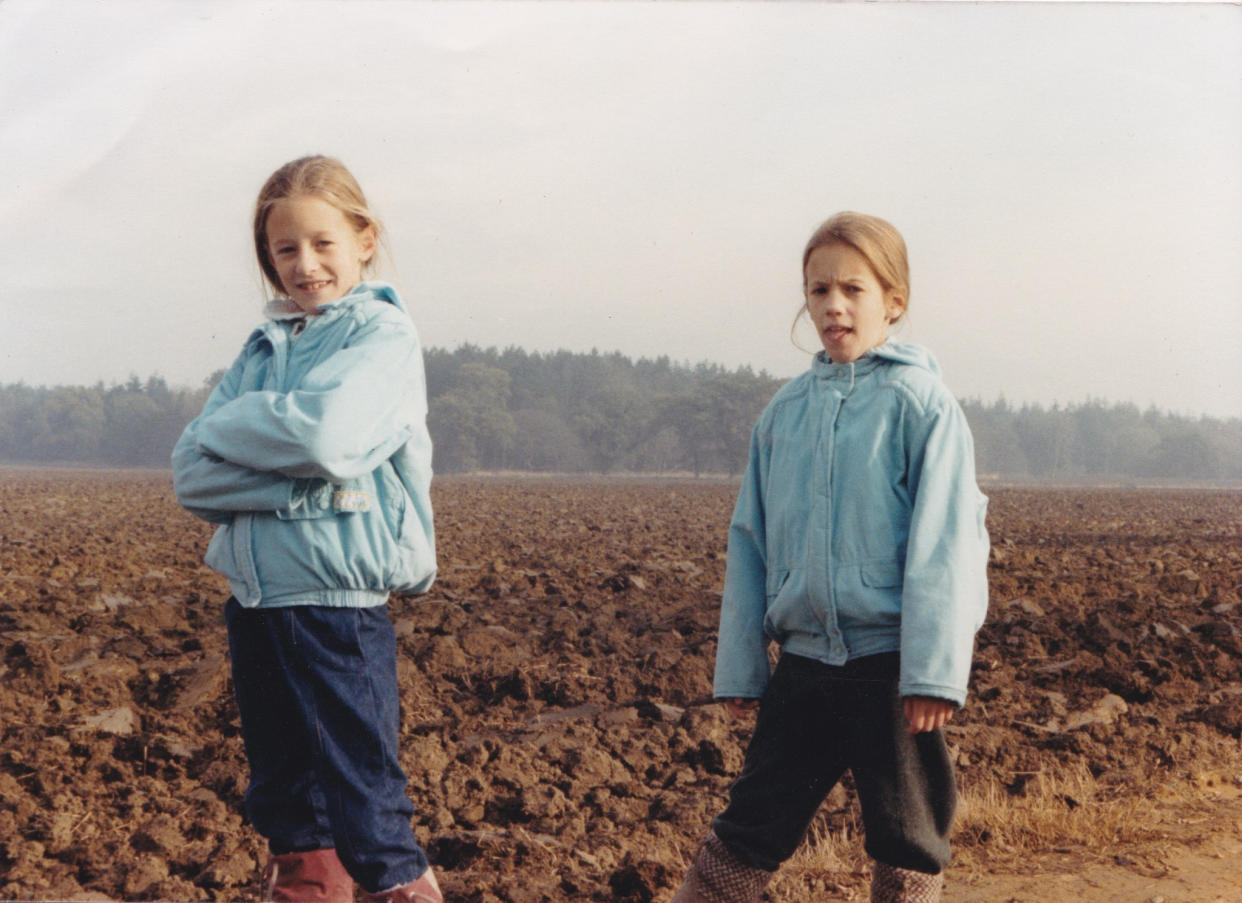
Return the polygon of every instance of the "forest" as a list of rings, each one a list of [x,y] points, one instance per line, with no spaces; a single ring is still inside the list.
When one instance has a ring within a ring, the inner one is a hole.
[[[512,471],[596,474],[641,473],[739,474],[745,465],[750,431],[760,411],[783,381],[745,367],[730,369],[711,363],[677,363],[666,357],[633,360],[619,353],[534,352],[464,345],[452,350],[433,348],[425,353],[430,423],[437,472]],[[989,401],[967,398],[961,401],[975,438],[978,470],[982,478],[1021,481],[1242,483],[1242,418],[1193,417],[1098,400],[1065,405],[1011,405],[1003,397]],[[171,387],[158,375],[114,385],[34,387],[19,383],[0,386],[0,462],[163,467],[182,428],[197,414],[221,371],[196,388]]]

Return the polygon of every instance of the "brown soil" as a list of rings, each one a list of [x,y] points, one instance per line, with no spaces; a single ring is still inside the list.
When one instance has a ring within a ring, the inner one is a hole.
[[[402,754],[417,810],[416,829],[437,866],[447,898],[461,902],[667,899],[738,767],[749,727],[707,703],[732,486],[722,481],[438,480],[434,492],[442,575],[428,597],[394,600],[403,693]],[[1015,804],[1032,791],[1034,778],[1085,766],[1096,779],[1093,799],[1063,799],[1066,812],[1129,797],[1149,801],[1143,835],[1081,848],[1004,848],[986,831],[960,831],[947,901],[1242,901],[1237,865],[1242,849],[1242,495],[1231,492],[1040,490],[992,489],[992,612],[978,645],[971,703],[949,726],[964,790],[998,778]],[[1,470],[0,479],[0,899],[251,900],[265,849],[240,815],[246,772],[232,701],[221,612],[226,586],[200,562],[211,529],[179,511],[165,473]],[[858,869],[839,875],[804,874],[774,886],[770,899],[864,899],[865,875]],[[817,828],[848,836],[857,816],[843,791],[825,803]]]

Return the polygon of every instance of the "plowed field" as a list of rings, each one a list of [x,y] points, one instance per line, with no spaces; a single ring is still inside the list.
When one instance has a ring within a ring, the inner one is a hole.
[[[722,481],[437,480],[434,490],[441,575],[429,596],[393,601],[402,688],[402,755],[417,811],[416,829],[437,867],[447,898],[458,901],[667,900],[740,763],[749,727],[708,702],[727,522],[736,488]],[[222,615],[226,584],[200,563],[211,530],[177,508],[164,473],[0,469],[0,899],[252,900],[265,849],[240,815],[246,772],[232,699]],[[990,513],[992,610],[978,646],[970,702],[948,728],[963,788],[997,777],[1013,800],[1021,799],[1036,776],[1087,769],[1101,797],[1150,799],[1152,821],[1172,820],[1155,801],[1172,786],[1197,788],[1199,803],[1179,810],[1178,845],[1203,856],[1195,840],[1237,830],[1236,784],[1242,773],[1242,493],[1219,492],[993,489]],[[855,873],[792,878],[773,886],[772,899],[861,899],[864,877]],[[1179,866],[1169,849],[1123,850],[1103,836],[1099,848],[1074,854],[1139,877]],[[963,896],[987,875],[988,832],[960,836],[961,861],[949,874]],[[849,834],[856,818],[845,791],[832,795],[820,816],[822,833]],[[1054,889],[970,899],[1064,900]],[[1066,797],[1067,812],[1093,803]]]

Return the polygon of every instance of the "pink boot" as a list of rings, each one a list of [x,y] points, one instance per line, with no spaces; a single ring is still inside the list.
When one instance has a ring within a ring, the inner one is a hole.
[[[371,893],[364,892],[359,895],[360,903],[443,903],[443,897],[432,869],[428,867],[424,873],[412,882],[382,891]]]
[[[315,850],[270,856],[263,875],[263,900],[278,903],[354,903],[354,882],[341,863],[333,848]]]

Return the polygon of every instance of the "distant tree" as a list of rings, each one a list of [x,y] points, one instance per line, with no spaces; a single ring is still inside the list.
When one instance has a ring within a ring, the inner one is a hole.
[[[594,470],[601,473],[608,473],[614,470],[625,455],[643,441],[647,434],[650,403],[639,391],[627,386],[610,386],[606,385],[580,401],[570,419],[570,425],[586,450]]]
[[[157,402],[144,394],[141,388],[134,390],[130,384],[125,387],[111,390],[105,395],[103,410],[105,419],[100,447],[102,458],[106,463],[137,465],[164,465],[168,463],[175,437],[160,428],[164,425],[161,408]]]
[[[31,449],[31,438],[39,428],[42,421],[37,395],[47,390],[39,390],[20,384],[6,386],[0,396],[0,452],[9,460],[31,460],[33,456]]]
[[[539,472],[579,472],[589,470],[589,459],[586,451],[577,435],[557,412],[544,409],[523,408],[513,412],[515,431],[510,453],[511,466],[515,469]]]
[[[74,462],[94,459],[99,449],[101,428],[104,419],[98,395],[90,389],[60,386],[45,392],[30,422],[32,428],[28,438],[31,455],[35,460]]]
[[[1015,476],[1024,476],[1030,473],[1025,451],[1015,430],[1015,418],[1013,410],[1002,397],[989,406],[974,400],[962,401],[963,410],[971,429],[975,447],[977,471],[981,474]]]
[[[646,471],[739,472],[745,465],[750,429],[781,381],[743,367],[732,371],[713,363],[675,363],[666,357],[632,360],[618,353],[532,352],[464,345],[452,350],[429,348],[425,353],[429,414],[438,472],[506,468],[551,471]],[[1242,419],[1193,418],[1092,399],[1068,407],[1012,406],[1002,397],[991,403],[968,399],[961,402],[974,434],[979,473],[1007,478],[1061,479],[1065,478],[1242,481]],[[123,384],[48,388],[15,384],[0,386],[0,460],[167,466],[173,444],[224,374],[221,369],[192,389],[171,388],[161,376],[131,377]]]
[[[775,387],[772,380],[757,377],[747,370],[733,374],[704,371],[688,390],[662,400],[659,406],[658,424],[674,431],[687,457],[688,466],[697,476],[710,469],[736,474],[744,468],[747,459],[750,431]]]
[[[437,469],[447,471],[502,468],[507,466],[508,453],[515,436],[516,428],[513,417],[507,409],[511,379],[504,370],[484,363],[468,362],[458,367],[453,387],[436,398],[429,411],[428,426],[435,444]]]
[[[1038,406],[1024,406],[1016,415],[1014,426],[1015,434],[1029,464],[1031,475],[1044,478],[1073,476],[1081,471],[1082,461],[1073,459],[1073,431],[1066,414],[1055,405],[1049,412]]]
[[[1153,476],[1193,480],[1210,480],[1221,476],[1221,464],[1215,448],[1199,425],[1180,419],[1169,418],[1165,425],[1160,438],[1151,452],[1148,473]]]

